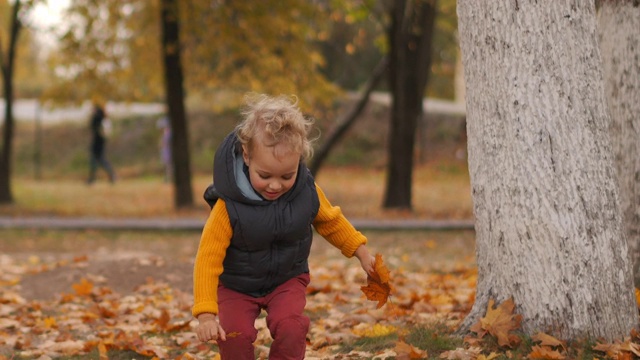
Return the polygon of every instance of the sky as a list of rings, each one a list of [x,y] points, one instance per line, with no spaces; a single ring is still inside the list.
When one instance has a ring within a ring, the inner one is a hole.
[[[33,12],[35,22],[44,26],[54,25],[60,22],[60,18],[63,10],[64,9],[69,6],[70,0],[48,0],[43,4],[38,4]]]
[[[61,20],[63,10],[69,6],[70,0],[47,0],[42,3],[38,4],[33,10],[30,15],[33,20],[33,26],[41,31],[36,31],[37,36],[42,44],[44,48],[52,46],[56,43],[56,36],[48,29],[52,27],[56,28],[63,24]]]

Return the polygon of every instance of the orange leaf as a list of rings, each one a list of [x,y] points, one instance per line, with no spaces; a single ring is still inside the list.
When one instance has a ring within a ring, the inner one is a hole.
[[[368,300],[378,301],[377,308],[381,308],[387,301],[391,291],[389,271],[384,264],[380,254],[376,254],[373,274],[367,277],[367,285],[361,287],[362,292],[363,292]]]
[[[377,282],[370,277],[368,279],[368,285],[360,287],[368,300],[378,301],[376,308],[381,308],[387,302],[390,292],[390,288],[388,284],[382,284]]]
[[[532,337],[532,341],[533,340],[540,343],[540,345],[544,346],[557,347],[559,346],[566,350],[566,346],[565,342],[559,340],[554,337],[551,336],[544,333],[538,333]]]
[[[72,284],[72,287],[75,291],[78,296],[90,296],[93,289],[94,284],[86,279],[87,278],[81,278],[80,283],[74,284]]]
[[[635,287],[635,292],[636,304],[639,309],[640,307],[640,289],[636,288]]]
[[[546,346],[541,346],[534,345],[532,347],[532,351],[528,356],[529,359],[535,359],[556,360],[564,360],[565,356],[561,354],[561,353]]]
[[[390,279],[390,272],[384,263],[381,254],[376,254],[375,259],[374,268],[374,272],[371,276],[377,281],[381,283],[389,283]]]
[[[511,347],[519,342],[518,338],[509,334],[509,332],[517,329],[520,327],[522,316],[518,314],[513,314],[515,307],[512,297],[495,308],[493,299],[489,300],[486,316],[480,320],[482,328],[497,338],[499,345]]]
[[[98,345],[99,355],[99,359],[102,360],[108,360],[108,353],[106,345],[102,342],[101,341]]]
[[[161,313],[161,315],[157,320],[156,318],[156,323],[162,331],[163,330],[167,330],[170,319],[170,315],[168,311],[164,308]]]
[[[399,341],[394,349],[396,353],[396,359],[400,360],[411,359],[424,359],[428,358],[427,352],[408,344],[403,341]]]

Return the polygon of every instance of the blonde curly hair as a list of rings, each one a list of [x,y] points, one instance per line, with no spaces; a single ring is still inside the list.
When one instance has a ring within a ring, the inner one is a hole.
[[[240,142],[250,153],[258,141],[264,146],[272,148],[275,156],[278,157],[288,151],[300,153],[302,160],[309,159],[313,154],[312,140],[308,138],[314,123],[313,119],[305,117],[299,109],[297,96],[290,97],[283,95],[273,97],[263,94],[250,94],[245,95],[245,106],[242,111],[243,120],[236,128],[236,135]]]

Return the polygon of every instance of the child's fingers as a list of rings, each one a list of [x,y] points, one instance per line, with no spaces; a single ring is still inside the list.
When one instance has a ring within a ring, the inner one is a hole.
[[[222,327],[220,325],[218,329],[219,331],[219,337],[221,341],[226,341],[226,333]]]

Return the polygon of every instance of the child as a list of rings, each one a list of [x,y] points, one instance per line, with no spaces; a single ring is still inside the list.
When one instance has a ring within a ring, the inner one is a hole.
[[[248,96],[244,119],[225,139],[216,152],[214,160],[214,183],[208,187],[204,195],[212,210],[203,230],[194,268],[194,305],[191,312],[200,321],[195,333],[202,342],[217,340],[222,359],[238,360],[255,358],[253,343],[258,335],[253,323],[263,308],[267,313],[267,325],[274,340],[270,350],[270,359],[304,359],[306,339],[310,321],[304,314],[306,288],[310,281],[308,263],[313,234],[311,226],[347,257],[355,256],[366,273],[372,274],[375,260],[365,246],[367,239],[350,224],[339,208],[331,205],[304,164],[304,160],[312,154],[312,147],[308,136],[313,122],[304,117],[295,103],[285,96],[275,97],[256,95]]]

